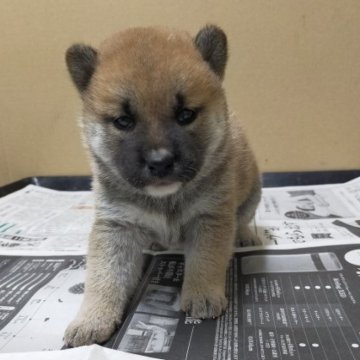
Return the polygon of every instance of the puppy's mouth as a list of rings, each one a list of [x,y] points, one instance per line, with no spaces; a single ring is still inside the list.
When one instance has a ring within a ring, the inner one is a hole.
[[[182,184],[180,181],[172,181],[160,180],[144,187],[144,191],[149,195],[155,197],[163,197],[168,196],[174,194],[181,188]]]
[[[131,166],[127,168],[119,168],[119,175],[135,188],[148,196],[157,197],[165,197],[176,193],[184,188],[190,182],[194,179],[197,173],[196,168],[192,167],[175,167],[173,171],[165,176],[155,176],[145,169]]]

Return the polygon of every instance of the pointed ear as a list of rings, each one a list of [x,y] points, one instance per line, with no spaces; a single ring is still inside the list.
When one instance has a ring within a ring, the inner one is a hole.
[[[225,34],[222,29],[214,25],[207,25],[199,31],[194,40],[196,46],[202,55],[203,59],[208,63],[213,71],[222,79],[224,75],[228,54],[227,49],[227,39]]]
[[[97,51],[91,47],[86,45],[80,44],[73,44],[66,52],[66,62],[68,70],[75,85],[80,93],[84,92],[88,86],[97,64]]]

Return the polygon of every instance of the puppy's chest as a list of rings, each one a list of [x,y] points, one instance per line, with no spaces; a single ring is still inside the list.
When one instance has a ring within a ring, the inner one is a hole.
[[[153,213],[144,212],[138,222],[140,224],[147,227],[152,235],[151,241],[155,241],[161,244],[166,247],[171,247],[175,246],[180,242],[181,238],[181,228],[180,219],[167,216],[165,214]]]
[[[169,216],[165,213],[146,210],[134,205],[128,204],[121,204],[107,208],[107,213],[112,217],[126,226],[131,226],[139,229],[143,239],[149,245],[154,242],[157,242],[166,247],[171,247],[179,242],[181,238],[181,218],[174,216]]]
[[[130,204],[118,206],[116,209],[117,211],[111,213],[116,214],[117,220],[118,222],[119,220],[127,224],[131,224],[140,229],[142,234],[146,237],[144,240],[150,244],[154,242],[157,242],[166,247],[177,248],[184,240],[184,229],[188,227],[189,222],[195,218],[199,212],[199,206],[204,211],[204,202],[195,202],[190,206],[186,206],[186,211],[174,213],[170,213],[154,211],[149,211]]]

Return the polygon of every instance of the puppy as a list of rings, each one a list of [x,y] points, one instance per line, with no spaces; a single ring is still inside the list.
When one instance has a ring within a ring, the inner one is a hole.
[[[182,310],[195,318],[213,318],[219,316],[226,307],[225,286],[226,270],[231,257],[235,240],[246,243],[257,241],[247,225],[253,215],[260,197],[260,180],[255,160],[237,120],[229,116],[222,83],[227,59],[227,41],[224,32],[216,26],[206,26],[193,38],[185,32],[176,32],[161,28],[133,28],[116,34],[103,42],[98,50],[84,45],[74,45],[67,50],[66,61],[72,79],[83,100],[82,133],[91,160],[96,208],[96,217],[89,240],[84,300],[77,316],[65,331],[65,343],[70,347],[104,342],[110,337],[121,320],[126,303],[136,287],[141,276],[142,262],[142,249],[155,242],[167,247],[183,246],[185,253],[185,269],[181,305]]]

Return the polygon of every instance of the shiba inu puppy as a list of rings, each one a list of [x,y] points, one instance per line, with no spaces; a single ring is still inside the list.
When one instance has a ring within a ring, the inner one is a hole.
[[[98,50],[84,45],[74,45],[67,50],[66,61],[72,79],[83,101],[82,134],[90,156],[93,174],[93,188],[96,200],[96,216],[89,242],[84,300],[76,318],[66,330],[64,341],[69,347],[104,342],[110,337],[121,320],[127,301],[138,284],[142,267],[142,249],[155,242],[167,247],[183,246],[185,253],[185,269],[181,304],[182,310],[196,318],[211,318],[219,316],[226,308],[225,285],[226,272],[235,242],[252,243],[257,241],[248,228],[248,223],[252,217],[260,197],[260,181],[256,163],[238,121],[229,116],[222,83],[227,59],[227,41],[224,32],[216,26],[205,26],[193,39],[189,34],[161,28],[133,28],[116,34],[103,42]]]

